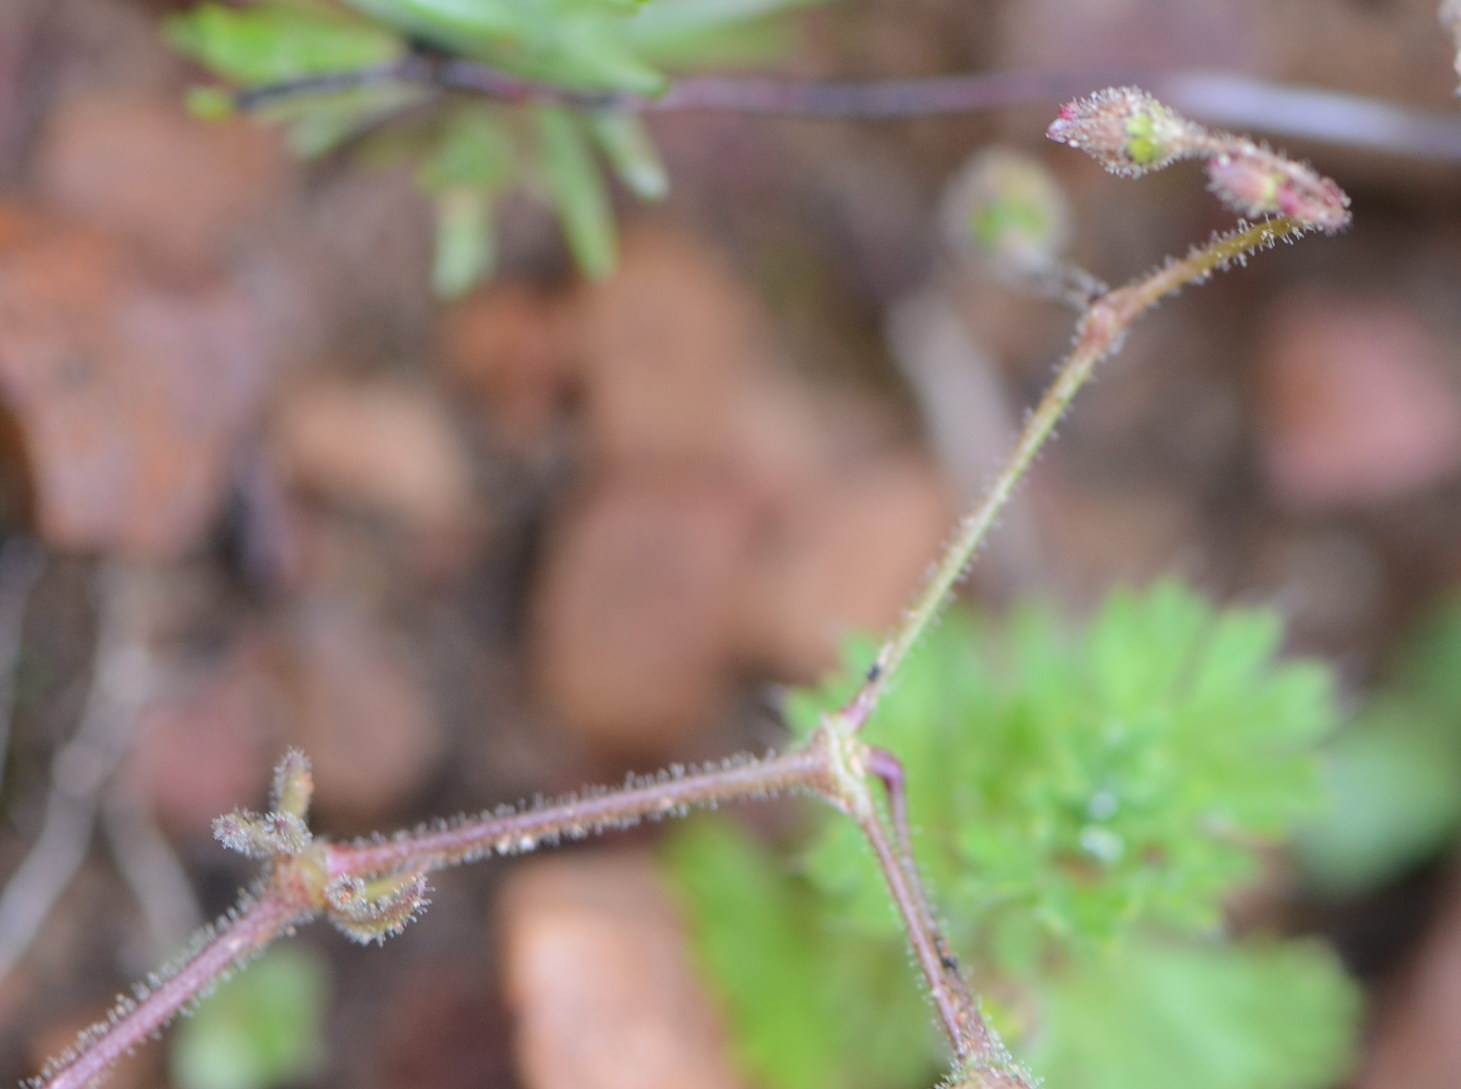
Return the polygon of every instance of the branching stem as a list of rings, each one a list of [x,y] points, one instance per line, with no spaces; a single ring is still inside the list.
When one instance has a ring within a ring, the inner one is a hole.
[[[900,625],[884,644],[858,692],[844,708],[827,716],[808,742],[786,754],[733,760],[700,769],[672,768],[652,778],[633,778],[621,788],[483,814],[371,841],[339,845],[313,836],[305,822],[313,780],[302,754],[287,753],[276,776],[272,811],[262,815],[238,811],[214,826],[225,844],[267,861],[264,881],[183,965],[134,1002],[121,1002],[111,1020],[82,1035],[75,1049],[44,1074],[42,1089],[82,1089],[97,1082],[114,1062],[140,1044],[218,979],[293,926],[323,912],[359,941],[379,940],[400,928],[424,905],[426,872],[491,856],[509,855],[734,800],[754,799],[791,791],[818,795],[853,819],[869,841],[958,1064],[953,1083],[965,1089],[1029,1089],[1031,1084],[984,1019],[945,939],[918,873],[909,835],[903,769],[893,754],[870,746],[858,736],[909,653],[949,599],[1024,475],[1099,362],[1115,351],[1134,320],[1164,297],[1262,249],[1311,229],[1334,230],[1348,221],[1348,198],[1332,183],[1256,145],[1190,127],[1135,89],[1111,90],[1065,109],[1051,134],[1104,156],[1123,172],[1134,172],[1129,141],[1145,132],[1132,126],[1160,109],[1159,119],[1180,136],[1198,141],[1215,183],[1239,184],[1267,199],[1259,183],[1268,184],[1301,211],[1240,225],[1120,288],[1095,294],[1079,322],[1073,347],[1024,427],[993,485],[957,527],[953,539]],[[540,88],[471,64],[461,78],[492,78],[501,97],[539,95]],[[399,64],[424,65],[434,85],[445,85],[457,62],[413,54]],[[321,77],[310,92],[343,88],[338,77]],[[705,103],[716,99],[715,81],[696,81]],[[554,88],[558,100],[583,105],[579,93]],[[873,792],[876,779],[886,790],[886,805]],[[772,111],[776,100],[767,90],[763,105]],[[892,117],[895,94],[884,103]]]
[[[271,887],[257,897],[245,897],[233,914],[218,926],[217,932],[169,977],[136,1000],[119,1000],[110,1018],[83,1033],[70,1052],[51,1064],[42,1076],[43,1089],[86,1089],[99,1083],[111,1067],[160,1030],[181,1011],[282,934],[313,914]]]
[[[849,705],[845,716],[860,728],[880,701],[906,657],[949,600],[1019,484],[1081,388],[1087,383],[1099,362],[1116,351],[1133,321],[1159,300],[1280,239],[1294,238],[1306,228],[1285,216],[1242,226],[1122,287],[1109,291],[1093,300],[1079,322],[1075,345],[1022,429],[1012,449],[991,486],[958,525],[952,541],[898,627],[883,645],[865,682]]]
[[[330,845],[328,869],[331,876],[367,876],[409,865],[430,871],[492,855],[515,855],[564,839],[580,839],[609,829],[624,828],[644,820],[684,814],[688,809],[712,807],[722,802],[760,798],[791,791],[825,793],[825,762],[820,746],[814,745],[778,755],[730,760],[721,765],[685,772],[675,768],[663,776],[631,780],[626,786],[511,811],[489,813],[443,826],[404,833],[383,841]]]

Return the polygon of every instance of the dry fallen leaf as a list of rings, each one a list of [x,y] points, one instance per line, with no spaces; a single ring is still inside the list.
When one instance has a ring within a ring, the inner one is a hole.
[[[507,1003],[517,1018],[516,1054],[525,1089],[737,1089],[741,1082],[731,1073],[723,1035],[688,961],[682,927],[656,877],[653,862],[645,852],[595,851],[520,864],[512,869],[498,904]]]
[[[126,248],[109,236],[77,228],[20,207],[0,206],[0,328],[0,399],[17,422],[31,471],[39,533],[61,549],[116,551],[135,558],[166,558],[195,548],[210,530],[224,497],[236,449],[255,422],[269,377],[263,333],[255,312],[231,288],[204,279],[185,289],[169,289],[153,281]]]
[[[683,756],[688,742],[720,705],[731,677],[730,626],[736,590],[754,522],[754,510],[734,482],[713,474],[669,470],[610,476],[584,495],[566,514],[550,547],[535,604],[534,670],[544,700],[569,726],[598,747],[652,761]]]
[[[437,767],[446,741],[417,663],[405,638],[350,601],[320,598],[300,601],[289,615],[277,643],[279,676],[285,692],[284,729],[289,740],[308,754],[315,767],[315,803],[325,822],[335,820],[375,827],[387,823],[395,810],[424,784]]]
[[[469,536],[478,514],[468,455],[443,402],[423,388],[390,381],[315,378],[281,392],[274,422],[275,457],[282,480],[300,491],[343,506],[360,509],[391,520],[418,537],[455,541]]]
[[[546,293],[521,285],[495,285],[471,295],[448,311],[444,325],[443,350],[449,374],[480,406],[496,435],[501,436],[511,450],[530,455],[547,440],[565,412],[574,377],[570,365],[560,302]]]
[[[1300,507],[1380,503],[1420,491],[1454,472],[1461,463],[1461,394],[1446,373],[1445,350],[1410,307],[1362,298],[1303,296],[1287,296],[1275,310],[1259,355],[1262,361],[1262,442],[1270,481],[1283,500]]]
[[[837,665],[842,642],[851,630],[882,632],[895,623],[946,536],[955,516],[946,484],[928,459],[912,454],[868,454],[831,471],[759,539],[746,579],[736,596],[738,644],[744,656],[790,682],[811,683]]]
[[[706,244],[665,229],[645,229],[627,235],[617,275],[585,290],[576,307],[578,350],[582,361],[583,415],[592,454],[597,465],[665,460],[722,464],[736,458],[741,398],[765,359],[758,313],[745,287],[721,267]]]
[[[170,676],[159,694],[142,712],[137,742],[126,764],[127,773],[161,825],[179,837],[205,836],[213,818],[238,806],[242,799],[262,798],[267,794],[270,763],[278,746],[273,735],[275,716],[259,640],[246,636],[216,659],[183,675]]]
[[[244,120],[223,124],[190,117],[175,94],[164,97],[121,95],[110,89],[68,99],[47,119],[46,136],[37,160],[38,185],[49,205],[66,218],[110,230],[168,268],[191,274],[220,266],[226,245],[244,238],[263,210],[276,203],[289,160],[275,135]]]

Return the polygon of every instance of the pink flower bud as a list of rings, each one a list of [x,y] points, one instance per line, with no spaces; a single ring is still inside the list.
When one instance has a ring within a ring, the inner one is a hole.
[[[1206,166],[1211,190],[1228,206],[1242,215],[1255,216],[1282,214],[1308,226],[1331,232],[1346,226],[1350,222],[1349,199],[1336,183],[1304,165],[1284,159],[1265,149],[1256,146],[1211,158]]]
[[[1104,89],[1089,97],[1067,104],[1047,130],[1047,137],[1086,152],[1111,172],[1131,176],[1163,168],[1176,159],[1204,153],[1206,132],[1137,87]]]

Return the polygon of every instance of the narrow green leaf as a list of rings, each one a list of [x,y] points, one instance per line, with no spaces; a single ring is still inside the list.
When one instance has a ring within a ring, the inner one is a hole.
[[[668,82],[663,72],[645,61],[625,39],[623,31],[625,19],[581,18],[565,21],[553,29],[550,47],[543,51],[544,64],[552,66],[542,71],[542,77],[568,86],[629,92],[644,95],[658,95],[666,89]]]
[[[510,182],[515,168],[515,149],[508,125],[491,108],[468,107],[449,115],[439,128],[433,147],[418,171],[418,181],[429,193],[468,188],[499,191]]]
[[[627,36],[641,55],[657,64],[676,68],[756,64],[773,60],[784,52],[790,40],[785,17],[797,10],[825,2],[821,0],[678,0],[650,4],[626,29]]]
[[[384,63],[400,53],[400,40],[380,27],[331,9],[269,3],[242,9],[209,3],[167,19],[165,34],[170,45],[226,78],[239,83],[265,83],[302,76],[352,70]]]
[[[524,31],[524,10],[522,6],[501,0],[343,0],[348,6],[399,31],[445,48],[466,51],[507,47],[520,39]]]
[[[616,174],[630,191],[643,200],[661,201],[669,192],[669,179],[647,127],[639,116],[621,113],[598,113],[588,117],[587,121],[590,131]]]
[[[494,202],[489,192],[469,188],[444,191],[438,195],[436,203],[436,234],[433,269],[433,288],[438,296],[450,299],[463,295],[492,272],[496,258],[493,222]]]
[[[569,247],[583,273],[593,279],[601,279],[610,274],[616,261],[615,227],[609,198],[578,118],[569,111],[554,107],[540,107],[535,112],[543,173],[549,194],[558,212]]]

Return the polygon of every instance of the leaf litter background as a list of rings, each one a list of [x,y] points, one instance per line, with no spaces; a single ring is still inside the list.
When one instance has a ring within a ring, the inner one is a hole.
[[[944,185],[970,152],[999,140],[1041,156],[1072,190],[1081,259],[1116,281],[1222,223],[1192,172],[1122,184],[1038,139],[1055,102],[978,117],[874,126],[692,116],[657,119],[675,190],[661,209],[626,208],[620,273],[595,287],[574,279],[546,215],[514,205],[497,282],[446,309],[429,298],[431,223],[405,172],[291,163],[268,132],[189,120],[179,102],[196,75],[158,44],[167,3],[17,0],[0,9],[0,651],[11,708],[0,803],[0,875],[15,876],[56,796],[100,799],[67,843],[82,863],[36,932],[0,985],[0,1077],[18,1080],[230,900],[248,876],[208,838],[211,816],[261,799],[274,754],[297,743],[317,762],[318,827],[342,836],[775,742],[770,685],[811,682],[831,664],[846,628],[887,626],[1070,337],[1064,312],[1011,295],[940,248],[936,208]],[[1460,768],[1455,629],[1427,620],[1461,579],[1461,326],[1457,168],[1275,138],[1343,182],[1355,197],[1355,230],[1268,256],[1148,318],[1062,430],[975,576],[973,592],[998,605],[1034,588],[1086,607],[1109,585],[1178,572],[1218,597],[1279,603],[1295,648],[1333,660],[1362,719],[1348,768],[1371,797],[1392,799],[1394,836],[1314,870],[1328,882],[1304,887],[1285,871],[1234,911],[1332,935],[1375,999],[1358,1085],[1461,1085],[1461,899],[1450,860]],[[648,833],[443,877],[427,920],[380,950],[357,951],[322,929],[296,940],[295,991],[329,990],[311,1084],[364,1086],[736,1086],[721,1022],[690,967]],[[1235,70],[1454,112],[1452,60],[1430,0],[1205,4],[923,1],[832,5],[806,18],[789,72],[844,77],[1123,63]],[[165,1049],[148,1049],[115,1084],[163,1084]],[[764,831],[795,823],[793,805],[744,811]]]

